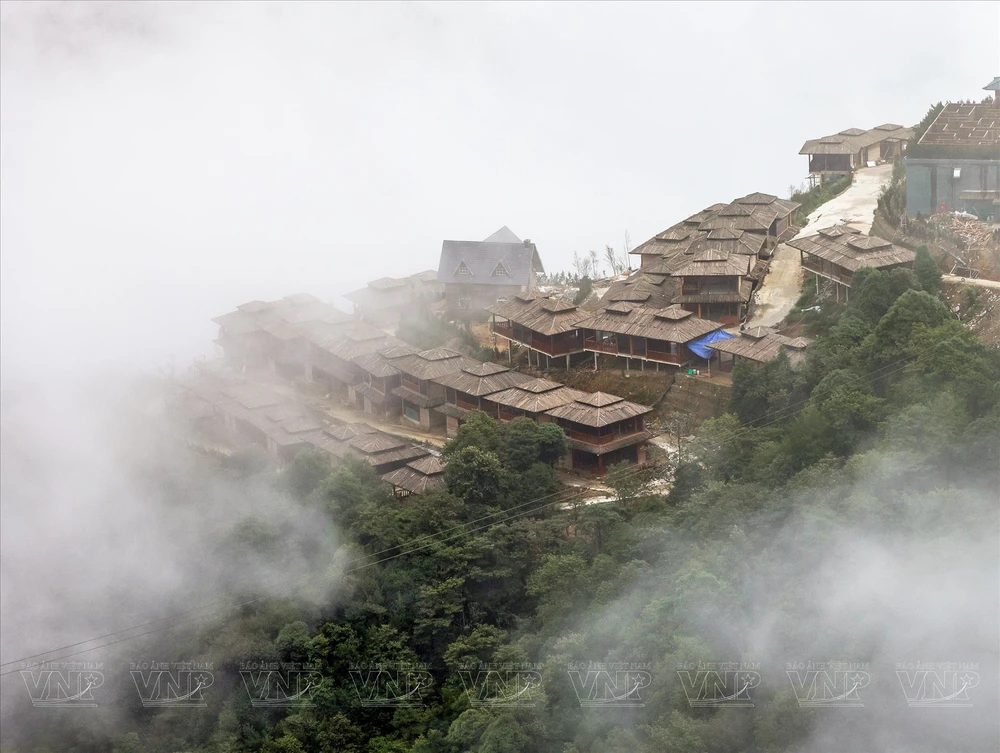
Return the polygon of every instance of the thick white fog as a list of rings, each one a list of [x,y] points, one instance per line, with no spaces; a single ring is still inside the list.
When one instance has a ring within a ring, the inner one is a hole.
[[[2,5],[0,143],[3,376],[57,378],[102,366],[185,366],[193,355],[211,351],[212,317],[247,299],[276,297],[303,289],[330,298],[380,276],[435,268],[442,239],[481,239],[503,224],[536,242],[548,270],[567,269],[574,251],[621,247],[626,229],[635,243],[709,204],[759,189],[781,195],[804,179],[806,162],[797,152],[805,138],[889,121],[912,124],[938,99],[977,97],[997,70],[1000,10],[954,4],[866,4],[863,21],[833,4],[460,4],[6,2]]]
[[[374,278],[437,268],[442,239],[482,239],[503,225],[536,243],[547,271],[568,270],[574,253],[643,240],[708,205],[759,190],[783,196],[805,180],[807,158],[796,153],[807,138],[889,122],[913,125],[938,100],[976,98],[1000,66],[1000,5],[950,3],[836,5],[820,3],[726,4],[4,2],[0,7],[0,338],[2,342],[2,659],[8,661],[237,593],[249,582],[312,583],[307,603],[329,603],[338,586],[335,534],[317,511],[302,510],[268,484],[231,480],[198,465],[160,430],[162,404],[132,379],[137,372],[183,371],[198,355],[211,354],[217,329],[210,320],[243,302],[305,291],[332,300]],[[952,619],[932,619],[897,592],[916,590],[930,577],[919,567],[923,538],[863,546],[846,578],[830,575],[837,558],[814,562],[815,579],[827,589],[808,606],[850,606],[838,615],[886,633],[884,659],[921,652],[951,661],[994,650],[993,636],[964,635],[966,621],[995,628],[995,614],[951,601]],[[325,563],[323,571],[302,555],[249,567],[231,552],[206,552],[207,541],[235,540],[250,518]],[[995,555],[994,542],[946,540],[946,564],[976,592],[995,586],[995,574],[976,577],[975,562]],[[759,614],[738,624],[765,660],[778,655],[783,637],[767,601]],[[783,573],[775,566],[749,588],[773,595]],[[602,619],[617,631],[637,627],[614,611]],[[930,582],[944,594],[956,583],[942,578]],[[939,636],[958,635],[960,651]]]

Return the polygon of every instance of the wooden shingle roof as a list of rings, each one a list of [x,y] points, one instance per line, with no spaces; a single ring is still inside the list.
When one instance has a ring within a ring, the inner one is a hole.
[[[609,307],[589,318],[580,322],[580,327],[592,330],[647,338],[677,343],[686,343],[722,327],[720,323],[697,318],[677,305],[664,309],[633,308],[627,307],[616,309]]]
[[[602,427],[652,412],[652,408],[628,401],[620,397],[606,393],[598,392],[584,395],[571,402],[546,411],[546,415],[593,427]]]
[[[736,276],[740,277],[747,276],[752,268],[753,257],[746,255],[732,254],[709,249],[691,258],[688,263],[674,272],[677,277],[698,276]]]
[[[582,314],[576,305],[570,302],[537,294],[531,295],[519,295],[506,302],[486,307],[487,311],[503,318],[521,325],[535,332],[546,335],[558,334],[576,329],[575,322]]]
[[[487,395],[514,386],[530,381],[531,377],[519,372],[512,371],[499,365],[490,363],[475,367],[465,367],[459,371],[436,378],[432,381],[442,385],[476,397]]]
[[[382,479],[394,486],[405,490],[413,494],[419,494],[433,489],[442,488],[444,484],[443,474],[445,463],[441,458],[432,455],[427,456],[410,462],[398,469],[382,475]]]
[[[587,394],[581,391],[569,388],[559,383],[548,380],[537,378],[490,395],[486,398],[492,402],[534,414],[540,413],[563,404],[570,402]]]
[[[739,336],[730,339],[717,341],[708,346],[716,350],[732,354],[736,356],[759,362],[767,362],[779,356],[781,352],[786,352],[794,366],[804,358],[804,350],[812,341],[805,337],[790,338],[779,334],[768,328],[759,327],[741,332]]]
[[[846,129],[838,133],[816,139],[806,140],[798,154],[807,155],[816,155],[855,154],[863,149],[888,139],[902,141],[910,139],[913,135],[913,130],[889,122],[868,130],[853,128]]]
[[[915,252],[874,236],[866,236],[851,228],[835,227],[819,231],[817,234],[791,240],[787,244],[799,250],[830,262],[852,272],[863,267],[877,268],[888,267],[912,262],[915,258]]]
[[[417,378],[431,380],[460,370],[464,367],[474,367],[480,364],[456,351],[446,348],[436,348],[394,358],[392,364],[402,372]]]

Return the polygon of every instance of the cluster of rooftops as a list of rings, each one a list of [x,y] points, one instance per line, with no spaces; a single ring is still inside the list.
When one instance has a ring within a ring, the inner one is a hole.
[[[177,410],[189,420],[205,424],[216,420],[232,438],[260,445],[281,461],[290,461],[300,450],[309,449],[319,453],[333,464],[351,456],[366,462],[387,481],[391,483],[399,496],[435,488],[443,484],[444,461],[426,449],[364,423],[339,422],[308,407],[279,389],[263,384],[216,377],[203,377],[192,383],[178,401]]]
[[[335,461],[352,454],[364,458],[400,492],[414,493],[439,483],[441,478],[423,478],[432,464],[425,449],[365,424],[340,424],[297,403],[295,399],[259,380],[310,380],[377,419],[397,418],[433,433],[437,428],[452,437],[471,411],[478,410],[501,422],[523,417],[564,427],[573,451],[567,465],[603,471],[607,463],[625,459],[641,462],[649,435],[641,419],[652,409],[612,394],[583,392],[548,379],[534,377],[496,363],[476,361],[446,347],[420,350],[313,297],[301,294],[270,302],[252,302],[214,320],[220,327],[218,340],[232,369],[229,376],[202,376],[185,398],[196,407],[186,412],[199,417],[221,417],[230,431],[242,430],[284,461],[308,445]]]

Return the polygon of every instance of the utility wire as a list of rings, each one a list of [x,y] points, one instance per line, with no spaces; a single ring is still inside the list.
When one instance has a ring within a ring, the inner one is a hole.
[[[509,509],[498,511],[471,521],[477,523],[501,516],[499,520],[474,528],[468,528],[469,523],[455,525],[445,530],[421,536],[364,556],[368,558],[395,551],[422,541],[427,543],[381,559],[373,560],[344,571],[342,575],[350,574],[424,549],[432,545],[444,542],[529,515],[558,503],[568,504],[571,500],[581,497],[590,490],[582,489],[563,498],[532,507],[516,514],[510,514],[548,498],[560,495],[561,491],[533,499]],[[220,600],[133,626],[109,632],[103,635],[1,663],[0,668],[16,664],[24,664],[30,660],[138,630],[189,615],[194,616],[147,631],[53,658],[43,661],[57,661],[133,639],[160,632],[201,619],[222,608],[234,609],[254,604],[278,596],[270,594],[233,604]],[[791,416],[782,415],[795,408],[797,413],[815,399],[811,395],[805,399],[763,415],[717,439],[718,447],[726,442]],[[944,340],[914,358],[904,357],[864,375],[858,375],[846,380],[845,385],[863,381],[877,381],[914,365],[949,341]],[[628,474],[655,473],[664,467],[660,466],[642,466],[629,470]],[[19,670],[14,669],[0,672],[1,677]],[[438,537],[454,531],[459,532],[446,538]],[[755,426],[766,417],[772,419]],[[211,610],[204,614],[193,615],[204,610]]]

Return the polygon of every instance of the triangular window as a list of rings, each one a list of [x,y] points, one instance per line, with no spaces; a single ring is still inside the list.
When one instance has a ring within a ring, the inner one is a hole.
[[[493,271],[492,276],[500,276],[507,277],[511,276],[501,260]]]
[[[471,271],[464,261],[462,261],[459,266],[455,273],[456,275],[465,276],[472,276],[473,273]]]

